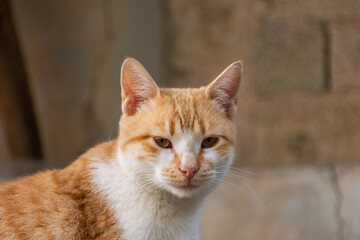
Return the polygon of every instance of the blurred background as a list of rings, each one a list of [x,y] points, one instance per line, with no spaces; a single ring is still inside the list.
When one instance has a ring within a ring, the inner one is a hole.
[[[204,240],[227,239],[272,240],[325,240],[360,239],[360,0],[287,0],[197,0],[193,1],[139,0],[1,0],[0,5],[0,181],[5,181],[46,168],[63,168],[96,143],[116,138],[121,111],[119,77],[121,64],[126,56],[132,56],[140,60],[161,87],[197,87],[205,85],[219,74],[229,64],[239,59],[244,61],[244,76],[240,92],[237,122],[238,131],[237,154],[232,172],[226,180],[209,198],[204,208],[201,230]]]

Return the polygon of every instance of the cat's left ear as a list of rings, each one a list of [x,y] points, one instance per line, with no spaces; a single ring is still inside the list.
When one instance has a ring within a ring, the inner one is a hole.
[[[214,101],[217,106],[222,110],[227,117],[231,118],[235,115],[237,107],[237,95],[242,77],[243,67],[241,60],[233,63],[229,66],[213,81],[206,87],[205,93],[210,99]]]
[[[121,79],[122,109],[123,113],[130,116],[136,113],[139,107],[139,106],[157,95],[160,91],[158,87],[150,75],[141,64],[140,62],[133,58],[127,58],[123,63],[121,70]]]

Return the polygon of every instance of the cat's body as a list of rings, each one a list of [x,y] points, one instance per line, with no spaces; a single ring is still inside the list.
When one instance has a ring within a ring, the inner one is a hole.
[[[200,218],[201,206],[206,196],[222,180],[230,165],[234,155],[235,128],[232,119],[236,109],[236,95],[239,84],[242,67],[238,62],[231,65],[213,82],[207,88],[193,89],[159,89],[148,74],[135,59],[127,59],[123,65],[122,78],[123,115],[121,119],[118,139],[96,146],[80,157],[72,164],[63,170],[46,171],[8,183],[0,185],[0,239],[158,239],[177,239],[181,240],[200,239],[198,227]]]
[[[100,193],[91,182],[90,157],[94,155],[101,157],[107,162],[113,154],[111,142],[95,147],[85,154],[64,170],[54,170],[42,172],[32,176],[18,179],[18,180],[0,185],[0,239],[75,239],[119,239],[119,227],[117,224],[115,215],[109,208],[106,202],[105,195]]]

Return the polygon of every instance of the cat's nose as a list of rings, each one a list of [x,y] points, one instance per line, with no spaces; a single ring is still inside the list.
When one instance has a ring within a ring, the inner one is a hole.
[[[184,173],[188,180],[190,180],[194,177],[195,173],[199,170],[199,167],[197,165],[193,166],[182,165],[179,167],[180,171],[182,171]]]

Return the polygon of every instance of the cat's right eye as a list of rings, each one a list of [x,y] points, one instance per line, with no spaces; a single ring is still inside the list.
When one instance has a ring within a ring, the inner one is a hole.
[[[164,138],[158,137],[154,137],[154,140],[159,147],[166,148],[172,148],[172,144],[171,144],[170,140]]]

